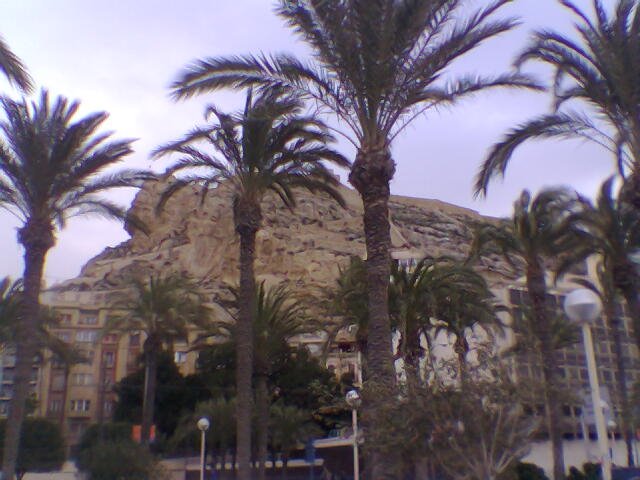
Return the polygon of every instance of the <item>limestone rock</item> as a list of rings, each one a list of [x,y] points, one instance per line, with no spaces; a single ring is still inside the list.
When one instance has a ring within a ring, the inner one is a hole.
[[[227,286],[238,283],[238,240],[234,230],[230,191],[223,185],[205,192],[199,187],[185,187],[170,199],[161,213],[156,212],[157,199],[167,183],[158,182],[145,185],[134,201],[131,212],[144,221],[149,230],[148,234],[127,227],[132,238],[117,247],[108,248],[85,265],[79,276],[54,287],[53,291],[108,291],[119,287],[130,274],[145,272],[186,272],[200,281],[212,300],[224,295]],[[273,283],[284,281],[294,290],[308,295],[310,291],[322,290],[334,284],[339,268],[347,263],[351,255],[365,256],[361,201],[356,192],[346,187],[340,187],[347,205],[344,209],[327,196],[298,191],[296,210],[286,209],[273,195],[268,195],[263,204],[263,226],[257,237],[256,272],[258,279]],[[475,224],[496,220],[480,215],[474,211],[435,200],[393,196],[390,203],[393,250],[399,255],[432,256],[448,255],[461,258],[467,255]],[[498,284],[511,278],[507,267],[497,255],[481,258],[480,268]]]

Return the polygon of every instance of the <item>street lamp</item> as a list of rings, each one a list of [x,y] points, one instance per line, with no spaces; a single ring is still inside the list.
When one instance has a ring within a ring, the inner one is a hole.
[[[353,460],[354,480],[359,480],[359,467],[358,444],[358,428],[357,409],[361,403],[361,398],[357,390],[350,390],[346,395],[346,402],[352,410],[352,419],[353,441]]]
[[[595,322],[602,310],[602,305],[600,299],[593,291],[586,289],[576,289],[567,296],[564,303],[564,309],[569,319],[582,326],[582,331],[590,385],[592,401],[594,411],[598,444],[602,460],[603,480],[611,480],[611,460],[609,456],[607,428],[605,422],[601,400],[592,338],[590,325]]]
[[[208,418],[202,416],[197,422],[197,427],[201,433],[201,443],[200,466],[200,480],[204,480],[205,464],[205,455],[206,433],[210,426],[210,422]]]

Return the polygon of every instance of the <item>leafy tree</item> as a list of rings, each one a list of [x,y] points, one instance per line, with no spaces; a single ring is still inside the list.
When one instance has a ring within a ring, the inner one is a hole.
[[[6,119],[0,123],[0,140],[3,146],[0,150],[0,207],[13,213],[23,222],[18,231],[18,240],[24,249],[24,287],[21,320],[15,330],[17,348],[14,393],[11,403],[3,461],[4,478],[13,480],[18,442],[29,385],[32,362],[38,347],[35,332],[39,329],[40,306],[39,299],[46,256],[55,243],[56,227],[62,227],[69,216],[92,214],[123,220],[126,216],[125,209],[103,198],[100,194],[117,187],[140,187],[143,181],[154,177],[151,173],[125,169],[105,174],[104,170],[118,162],[131,152],[131,140],[108,141],[110,134],[95,133],[108,116],[104,112],[92,114],[77,121],[73,118],[80,104],[76,102],[69,103],[63,96],[50,103],[47,92],[43,91],[38,102],[15,101],[5,97],[0,100]],[[141,225],[130,215],[129,220],[132,226]]]
[[[276,402],[271,407],[269,419],[270,425],[270,443],[272,451],[276,452],[280,452],[282,463],[282,478],[286,480],[287,474],[288,462],[293,451],[305,444],[307,440],[317,434],[318,428],[312,421],[311,416],[309,412],[293,406],[286,405],[280,402]]]
[[[195,284],[188,278],[174,273],[166,276],[151,275],[147,278],[131,278],[127,290],[117,292],[111,297],[112,308],[121,309],[124,313],[118,316],[112,316],[105,327],[106,331],[113,330],[143,332],[146,337],[143,346],[145,373],[144,393],[142,409],[141,442],[146,445],[149,441],[150,430],[153,423],[157,380],[158,358],[165,344],[171,345],[175,340],[188,340],[188,329],[193,326],[204,327],[210,314]]]
[[[76,448],[76,454],[75,463],[79,470],[83,471],[89,469],[89,452],[100,443],[109,442],[123,442],[132,440],[132,424],[125,422],[114,422],[112,423],[95,424],[90,426],[84,431]]]
[[[236,329],[237,383],[237,430],[239,478],[248,480],[250,468],[253,349],[253,327],[256,292],[254,268],[256,235],[260,228],[262,219],[261,201],[268,192],[274,194],[289,208],[294,208],[296,203],[295,190],[299,188],[326,193],[342,204],[342,199],[336,188],[340,184],[323,162],[325,161],[341,166],[349,165],[344,157],[325,145],[333,141],[325,125],[314,117],[303,113],[301,100],[288,89],[278,87],[264,90],[255,98],[249,90],[244,111],[235,115],[226,114],[210,106],[207,112],[216,119],[212,126],[197,129],[179,141],[160,148],[155,155],[180,154],[181,158],[165,173],[170,174],[187,171],[192,174],[177,179],[165,191],[159,204],[160,209],[173,193],[190,184],[202,184],[205,191],[212,184],[224,183],[232,192],[233,214],[235,229],[240,238],[239,253],[240,280],[239,291],[240,302]],[[196,144],[204,141],[212,151],[200,150]]]
[[[206,433],[206,441],[207,451],[212,453],[214,465],[218,460],[224,469],[227,462],[227,452],[232,451],[231,463],[235,465],[235,418],[236,412],[235,399],[227,399],[223,397],[219,397],[198,403],[193,410],[183,414],[171,442],[176,446],[185,444],[195,450],[199,448],[201,435],[196,425],[199,419],[205,417],[211,422],[211,426]]]
[[[32,81],[22,61],[12,52],[7,44],[0,35],[0,72],[12,83],[25,92],[29,92],[32,88]]]
[[[514,204],[514,212],[509,225],[485,225],[480,227],[474,240],[473,251],[478,252],[492,244],[500,250],[509,264],[517,268],[524,266],[529,306],[531,310],[531,331],[536,350],[541,358],[547,426],[552,445],[554,472],[554,480],[562,480],[564,476],[564,463],[561,424],[562,415],[560,400],[557,389],[558,384],[552,323],[552,316],[546,303],[547,291],[545,257],[557,255],[567,250],[572,235],[567,235],[567,216],[575,202],[575,198],[565,190],[549,189],[541,192],[532,199],[526,190]]]
[[[537,465],[532,463],[524,462],[517,462],[514,468],[514,472],[516,476],[517,480],[549,480],[543,469]]]
[[[80,463],[82,472],[86,474],[89,480],[163,480],[168,478],[158,464],[156,460],[145,447],[130,440],[123,440],[99,442],[83,452],[83,459]]]
[[[524,407],[529,399],[529,390],[510,381],[508,372],[502,371],[499,376],[489,377],[477,375],[464,378],[462,384],[458,387],[442,385],[433,395],[430,402],[426,402],[426,407],[433,426],[430,448],[439,467],[452,478],[464,479],[489,480],[498,478],[528,452],[530,443],[539,427],[540,419],[524,414]]]
[[[184,410],[193,409],[197,402],[209,397],[205,388],[196,376],[183,377],[175,364],[171,354],[167,352],[162,352],[158,355],[156,376],[157,380],[154,408],[155,414],[154,418],[158,433],[167,436],[171,436],[176,428],[181,414]],[[114,411],[114,421],[137,424],[141,422],[146,371],[146,367],[142,367],[133,373],[123,378],[115,385],[114,390],[119,395]]]
[[[508,132],[504,139],[492,148],[483,164],[476,181],[476,191],[485,193],[492,178],[504,174],[514,151],[523,143],[531,139],[544,138],[576,138],[592,140],[610,150],[616,159],[618,172],[623,176],[629,173],[629,200],[640,210],[640,131],[638,120],[640,113],[640,66],[636,60],[640,52],[640,14],[635,0],[617,0],[613,6],[613,15],[608,14],[601,0],[592,0],[596,19],[591,19],[574,2],[563,0],[561,4],[576,17],[575,29],[579,40],[549,29],[536,31],[531,42],[517,58],[515,64],[519,66],[531,60],[549,65],[554,71],[553,91],[555,102],[553,112],[530,120]],[[574,101],[587,107],[586,112],[567,108],[567,104]]]
[[[368,302],[370,315],[369,336],[371,380],[392,386],[394,377],[387,295],[390,262],[389,185],[395,171],[395,163],[391,155],[391,145],[398,133],[416,117],[432,108],[453,103],[460,98],[490,87],[531,86],[530,80],[518,74],[502,75],[492,78],[466,76],[443,86],[441,78],[454,61],[491,37],[511,29],[517,22],[512,19],[493,20],[494,14],[508,1],[497,0],[465,17],[461,14],[467,3],[463,1],[420,0],[378,0],[374,2],[325,0],[280,0],[278,12],[312,49],[314,62],[305,62],[286,54],[203,59],[188,67],[173,85],[175,97],[182,98],[226,88],[244,88],[248,86],[288,85],[305,97],[314,100],[320,109],[333,113],[351,132],[345,135],[358,150],[348,179],[361,195],[364,209],[363,217],[367,252]]]
[[[60,427],[55,423],[43,418],[26,418],[24,423],[20,440],[16,468],[16,477],[21,480],[27,472],[52,472],[60,469],[65,461],[65,446]],[[7,432],[7,420],[0,420],[0,439],[4,440]]]

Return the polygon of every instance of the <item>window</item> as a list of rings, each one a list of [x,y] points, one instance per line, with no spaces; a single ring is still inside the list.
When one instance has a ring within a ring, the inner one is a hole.
[[[107,351],[103,353],[103,365],[106,367],[113,367],[115,363],[115,352],[111,351]]]
[[[98,323],[98,311],[81,311],[80,314],[79,322],[77,322],[81,325],[97,325]]]
[[[98,333],[97,331],[85,330],[81,330],[76,333],[76,341],[79,342],[95,342],[97,338]]]
[[[174,354],[174,362],[177,364],[181,364],[186,362],[187,358],[187,352],[183,351],[176,351]]]
[[[88,412],[90,409],[90,400],[86,399],[73,399],[70,403],[70,410],[73,412]]]
[[[71,376],[72,383],[73,385],[80,386],[87,386],[92,384],[93,382],[93,375],[89,373],[76,373]]]
[[[59,399],[55,399],[50,402],[49,411],[52,412],[60,412],[61,410],[62,405],[62,401]]]
[[[104,401],[103,408],[105,414],[111,414],[113,409],[113,402],[109,400],[105,400],[107,401]]]
[[[140,334],[131,334],[130,336],[129,343],[131,347],[135,347],[140,346]]]
[[[102,342],[106,344],[114,344],[118,342],[118,338],[117,334],[107,334],[103,336]]]

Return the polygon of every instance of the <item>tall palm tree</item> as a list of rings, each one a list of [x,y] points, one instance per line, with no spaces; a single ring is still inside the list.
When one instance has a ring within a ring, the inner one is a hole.
[[[557,377],[552,323],[552,314],[549,310],[546,301],[547,291],[545,257],[554,256],[567,249],[566,218],[575,199],[565,190],[549,189],[540,192],[533,200],[526,190],[514,204],[514,213],[509,225],[483,225],[478,231],[474,240],[473,251],[478,252],[490,245],[497,247],[511,265],[524,267],[528,295],[532,318],[532,334],[541,359],[544,385],[544,397],[546,409],[546,422],[552,445],[554,480],[562,480],[565,474],[561,425],[561,401],[557,393]]]
[[[256,397],[256,422],[259,469],[258,479],[262,480],[266,479],[265,465],[267,457],[270,396],[269,391],[269,379],[278,362],[290,349],[289,342],[293,337],[305,333],[310,333],[318,329],[308,318],[304,306],[294,300],[284,286],[267,289],[262,281],[257,290],[256,309],[254,325],[254,361]]]
[[[490,87],[532,86],[530,80],[516,73],[489,78],[465,76],[446,85],[441,79],[453,62],[486,40],[514,27],[517,22],[513,19],[492,20],[496,13],[508,0],[496,0],[476,11],[470,11],[464,0],[379,0],[371,1],[349,0],[279,0],[278,12],[312,49],[314,62],[306,62],[285,54],[258,57],[249,55],[200,60],[187,68],[173,85],[175,98],[183,98],[224,88],[242,88],[253,85],[290,85],[303,96],[314,100],[320,109],[335,114],[351,133],[345,135],[358,151],[348,179],[362,197],[364,211],[363,216],[367,256],[370,349],[368,362],[372,381],[393,388],[394,377],[387,294],[390,265],[389,249],[391,245],[388,204],[395,163],[391,154],[392,142],[403,128],[418,116],[435,107],[453,103],[460,98]]]
[[[24,288],[21,321],[16,330],[17,353],[14,395],[11,404],[6,436],[3,463],[4,478],[13,480],[17,450],[26,398],[28,394],[32,362],[38,347],[35,333],[40,323],[40,306],[39,299],[46,256],[55,243],[55,231],[64,226],[66,219],[72,216],[93,214],[120,220],[128,218],[133,226],[140,225],[132,216],[127,217],[126,210],[99,195],[116,187],[140,187],[144,181],[153,178],[152,173],[126,169],[104,173],[104,170],[121,161],[131,151],[131,140],[109,141],[110,134],[96,133],[108,115],[103,112],[91,114],[78,120],[74,118],[80,104],[60,97],[51,103],[47,92],[43,91],[38,102],[16,101],[3,97],[0,101],[6,119],[0,123],[0,207],[13,213],[23,222],[18,232],[18,240],[24,249]]]
[[[8,79],[10,83],[14,84],[24,92],[29,92],[32,88],[32,81],[23,63],[10,49],[8,45],[0,35],[0,72]]]
[[[180,154],[180,159],[166,171],[168,175],[189,170],[190,175],[179,178],[164,192],[159,207],[184,186],[196,183],[204,185],[205,192],[210,185],[220,183],[232,191],[235,230],[240,239],[240,282],[239,291],[240,301],[236,331],[237,345],[237,453],[240,480],[248,480],[250,475],[253,348],[252,328],[255,310],[256,290],[254,268],[256,235],[261,226],[262,216],[261,201],[268,192],[275,194],[287,208],[294,208],[296,203],[295,189],[299,188],[326,193],[343,205],[342,199],[337,189],[339,182],[325,165],[325,161],[344,167],[349,163],[342,155],[326,146],[333,140],[325,125],[314,117],[303,114],[301,101],[290,89],[278,87],[264,90],[255,99],[249,90],[244,111],[232,116],[209,106],[209,114],[216,118],[213,126],[197,129],[180,141],[161,147],[155,155]],[[205,142],[211,151],[199,150],[197,142]]]
[[[175,340],[188,340],[188,331],[192,326],[206,328],[209,317],[209,310],[204,304],[202,296],[198,293],[197,286],[187,277],[174,273],[166,276],[150,275],[146,278],[131,278],[125,290],[115,292],[110,300],[112,308],[123,311],[123,315],[113,315],[105,326],[105,331],[124,331],[143,332],[146,337],[143,346],[143,352],[145,368],[145,378],[141,430],[141,441],[144,445],[149,443],[151,427],[153,423],[157,376],[158,357],[165,344],[172,345]]]
[[[640,11],[637,0],[616,0],[612,15],[608,13],[601,0],[592,0],[596,19],[591,19],[570,0],[560,0],[561,4],[574,14],[576,21],[575,27],[578,39],[550,30],[542,30],[535,33],[531,42],[518,57],[515,64],[519,66],[531,60],[549,65],[554,71],[553,93],[555,98],[555,111],[528,121],[507,133],[504,139],[492,148],[482,166],[476,181],[476,193],[485,193],[492,178],[504,174],[514,152],[523,142],[538,138],[579,138],[593,140],[611,151],[616,161],[618,172],[623,176],[629,175],[629,199],[640,210],[640,65],[637,59],[640,54]],[[573,110],[566,104],[574,101],[587,107],[584,112]]]

